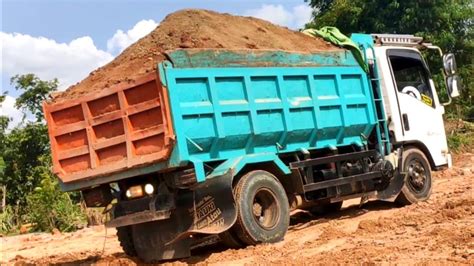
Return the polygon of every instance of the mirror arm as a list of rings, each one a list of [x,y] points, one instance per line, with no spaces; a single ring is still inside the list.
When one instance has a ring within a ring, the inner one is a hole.
[[[423,46],[428,49],[435,50],[437,50],[441,57],[443,57],[443,53],[440,47],[438,46],[433,45],[429,43],[423,43]]]
[[[449,91],[448,94],[448,101],[440,104],[443,106],[446,106],[451,104],[452,103],[452,99],[450,95],[449,96]]]
[[[446,80],[446,76],[443,69],[440,70],[442,70],[441,73],[442,73],[445,87],[448,98],[449,99],[448,102],[442,103],[441,104],[441,105],[446,106],[451,104],[452,103],[452,99],[448,90],[448,88]],[[437,50],[442,59],[443,56],[443,52],[442,49],[438,46],[433,45],[430,43],[422,43],[423,47],[433,50]]]

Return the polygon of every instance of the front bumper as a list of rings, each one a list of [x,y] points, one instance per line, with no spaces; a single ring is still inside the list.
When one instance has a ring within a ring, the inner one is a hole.
[[[452,168],[453,163],[452,160],[452,156],[449,152],[446,157],[447,157],[448,168]]]

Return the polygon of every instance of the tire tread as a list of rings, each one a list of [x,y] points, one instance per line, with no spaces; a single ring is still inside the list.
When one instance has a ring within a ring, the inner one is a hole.
[[[136,257],[137,253],[133,243],[132,233],[130,228],[128,227],[118,227],[116,233],[117,236],[121,246],[125,254],[131,257]]]
[[[429,173],[430,183],[430,187],[425,196],[421,198],[419,198],[410,191],[406,184],[407,180],[403,181],[405,182],[399,194],[395,200],[396,203],[402,206],[410,205],[422,201],[429,199],[432,192],[432,187],[431,168],[430,164],[425,154],[419,149],[414,147],[409,147],[403,154],[403,163],[402,161],[403,171],[407,170],[405,169],[406,159],[413,153],[418,154],[423,160],[428,169]]]
[[[246,222],[243,220],[249,217],[243,217],[241,210],[241,204],[240,200],[244,189],[248,187],[250,182],[252,181],[260,175],[272,178],[274,182],[280,186],[283,191],[286,202],[282,202],[288,204],[288,201],[284,189],[279,180],[272,174],[268,172],[261,170],[256,170],[248,173],[243,176],[237,183],[234,189],[234,198],[236,199],[236,203],[238,214],[237,220],[234,225],[231,229],[235,234],[235,235],[243,244],[248,245],[254,245],[258,244],[262,242],[261,240],[255,238],[246,228]],[[288,208],[283,208],[287,211],[282,212],[282,217],[279,219],[288,219],[288,225],[289,223],[289,212]],[[274,239],[270,241],[278,241],[281,239]],[[288,226],[286,225],[286,231]]]

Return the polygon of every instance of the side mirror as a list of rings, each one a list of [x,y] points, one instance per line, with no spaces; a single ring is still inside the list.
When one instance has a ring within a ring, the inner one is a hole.
[[[443,55],[443,65],[444,71],[446,76],[450,76],[456,74],[457,70],[457,67],[454,54],[450,53]]]
[[[446,83],[448,91],[450,97],[453,98],[460,96],[459,89],[461,84],[460,83],[460,79],[458,75],[453,75],[447,77]]]

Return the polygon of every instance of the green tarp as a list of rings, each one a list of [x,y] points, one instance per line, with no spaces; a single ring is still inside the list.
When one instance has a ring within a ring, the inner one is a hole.
[[[323,39],[341,47],[349,49],[353,54],[355,58],[360,65],[364,70],[366,72],[368,72],[368,67],[365,62],[363,54],[355,42],[353,42],[350,38],[343,34],[335,27],[326,26],[319,30],[313,29],[307,29],[303,31],[303,33],[311,36],[315,36],[322,37]]]

